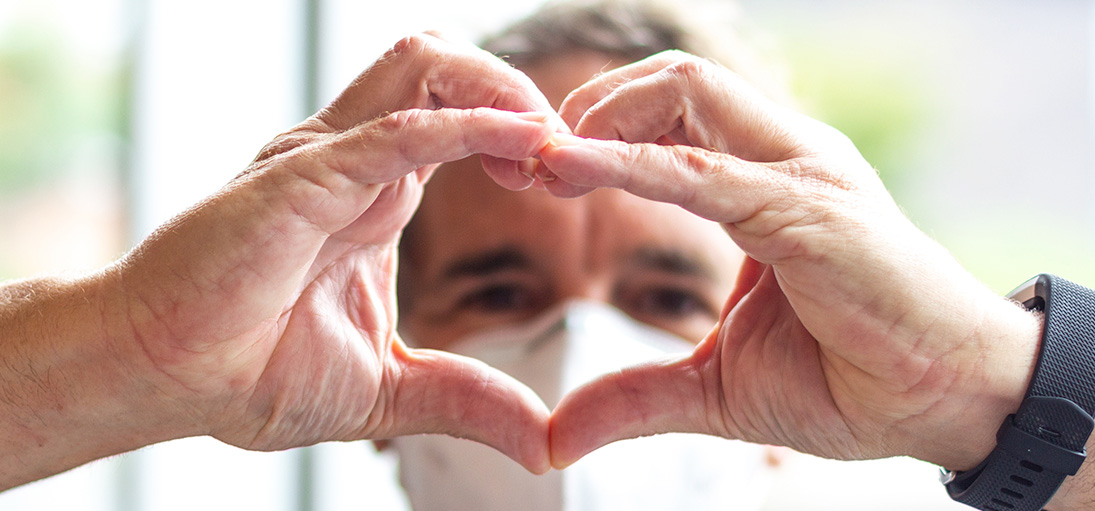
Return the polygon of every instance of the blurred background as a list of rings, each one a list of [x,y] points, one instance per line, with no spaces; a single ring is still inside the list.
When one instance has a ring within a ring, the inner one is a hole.
[[[0,280],[94,268],[114,259],[157,226],[236,176],[267,141],[316,110],[401,36],[438,27],[453,37],[474,40],[535,9],[542,2],[499,0],[378,2],[367,0],[0,0]],[[1038,272],[1049,271],[1095,287],[1095,204],[1088,199],[1095,194],[1095,1],[1080,0],[741,0],[736,4],[701,0],[679,3],[720,33],[733,34],[750,48],[776,83],[784,83],[795,106],[845,131],[876,168],[906,213],[991,287],[1002,294]],[[376,456],[366,443],[328,445],[273,454],[243,452],[207,439],[184,439],[104,461],[0,494],[0,509],[209,510],[394,509],[400,504],[397,490],[373,482],[391,478],[391,460]],[[931,465],[900,459],[845,464],[792,455],[766,509],[966,509],[948,502]]]

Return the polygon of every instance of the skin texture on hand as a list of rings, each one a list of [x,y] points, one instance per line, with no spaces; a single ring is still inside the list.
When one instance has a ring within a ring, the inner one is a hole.
[[[539,157],[558,180],[544,185],[563,196],[596,187],[620,188],[645,198],[672,203],[720,223],[748,256],[736,287],[725,304],[722,320],[691,356],[677,361],[646,365],[604,377],[572,393],[554,411],[551,429],[553,465],[562,468],[595,448],[618,439],[671,431],[697,432],[781,445],[830,458],[859,459],[909,455],[956,469],[973,468],[995,445],[995,433],[1005,416],[1017,408],[1030,377],[1039,337],[1038,319],[987,290],[902,215],[871,168],[842,134],[823,124],[770,103],[726,69],[685,54],[670,52],[609,72],[571,93],[559,111],[577,136],[557,135]]]
[[[769,103],[725,69],[683,54],[667,53],[603,75],[573,93],[559,113],[579,137],[554,133],[568,130],[527,78],[479,50],[427,35],[405,39],[362,75],[332,105],[270,143],[247,171],[210,198],[167,224],[115,265],[87,278],[26,281],[0,290],[0,490],[106,456],[172,438],[206,434],[247,449],[275,450],[321,442],[432,432],[471,438],[493,446],[535,472],[565,466],[612,440],[670,431],[697,432],[781,445],[833,458],[858,459],[906,454],[956,469],[972,468],[992,448],[998,424],[1018,406],[1032,369],[1039,328],[1037,319],[986,290],[900,213],[869,166],[845,137],[827,126]],[[475,361],[442,352],[408,349],[395,333],[395,244],[436,164],[480,153],[488,176],[511,190],[531,185],[530,169],[515,162],[539,154],[541,185],[559,196],[576,196],[597,187],[621,188],[642,197],[675,204],[721,224],[748,256],[716,327],[690,357],[637,367],[594,381],[563,400],[550,419],[542,401],[514,379]],[[1086,508],[1092,477],[1085,466],[1059,493],[1059,508]]]
[[[123,259],[96,276],[63,283],[29,282],[11,300],[17,313],[4,317],[4,360],[45,368],[44,390],[21,392],[19,373],[0,376],[4,396],[24,396],[0,402],[0,488],[9,487],[101,457],[172,438],[205,434],[246,449],[277,450],[329,440],[373,439],[429,432],[470,438],[493,446],[537,473],[548,469],[547,408],[525,385],[479,362],[441,352],[405,348],[396,332],[395,279],[397,237],[418,204],[424,183],[436,164],[482,153],[486,172],[509,189],[527,187],[532,180],[518,172],[518,162],[536,154],[562,122],[529,79],[480,49],[425,35],[404,39],[364,73],[328,107],[269,144],[246,171],[214,195],[162,227]],[[70,331],[44,333],[46,289],[55,289],[92,318]],[[115,417],[113,430],[80,421],[83,443],[66,438],[66,413],[85,413],[96,406]],[[58,411],[43,420],[36,406]],[[65,396],[55,405],[40,396]],[[94,360],[95,370],[76,368]]]

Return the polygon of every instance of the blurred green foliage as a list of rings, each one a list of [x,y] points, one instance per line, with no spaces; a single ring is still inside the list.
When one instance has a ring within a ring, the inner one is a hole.
[[[840,37],[832,31],[819,32],[805,27],[787,34],[785,56],[791,71],[791,88],[802,110],[840,130],[852,140],[863,155],[879,172],[886,185],[901,203],[915,158],[918,133],[934,121],[940,103],[929,74],[924,72],[924,51],[905,42],[877,38],[882,43],[871,46],[863,43],[873,38],[859,31],[852,37]]]
[[[65,5],[24,0],[0,10],[0,206],[4,206],[5,228],[0,236],[0,279],[21,276],[41,255],[41,250],[56,250],[56,245],[39,242],[53,235],[51,230],[36,232],[22,228],[25,213],[23,204],[39,205],[58,196],[49,191],[65,182],[70,184],[91,173],[98,178],[113,179],[112,175],[99,173],[119,171],[103,164],[103,147],[108,151],[124,138],[124,61],[100,45],[89,46],[54,14]],[[76,244],[73,250],[87,249]]]
[[[42,182],[64,171],[75,147],[86,137],[121,133],[120,73],[101,62],[90,62],[64,38],[62,33],[46,23],[31,18],[10,20],[0,27],[0,194]]]

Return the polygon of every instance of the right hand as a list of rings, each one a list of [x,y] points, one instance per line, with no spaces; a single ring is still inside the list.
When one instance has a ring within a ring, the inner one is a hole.
[[[164,412],[156,421],[177,429],[171,437],[206,434],[247,449],[276,450],[334,440],[376,439],[416,433],[445,433],[489,444],[536,472],[548,470],[546,406],[526,386],[482,363],[446,353],[407,348],[396,333],[395,279],[398,236],[420,201],[423,184],[437,164],[481,153],[486,172],[502,186],[521,189],[533,181],[518,171],[518,161],[536,155],[562,121],[528,78],[482,50],[426,35],[404,39],[366,71],[328,107],[270,143],[247,171],[219,192],[154,233],[114,268],[117,294],[126,312],[125,339],[131,367],[157,398],[148,408]]]
[[[563,467],[602,445],[619,439],[670,431],[697,432],[784,446],[830,458],[857,459],[910,455],[956,469],[972,469],[991,449],[1003,417],[1017,408],[1030,376],[1039,333],[1035,318],[985,289],[943,249],[909,223],[889,196],[875,172],[846,137],[830,127],[769,102],[731,72],[708,61],[670,51],[602,75],[572,93],[559,111],[578,136],[558,135],[541,154],[543,164],[561,180],[545,184],[558,195],[574,195],[595,187],[618,187],[645,198],[677,204],[698,215],[719,222],[748,256],[718,324],[692,355],[681,360],[645,365],[603,377],[571,393],[554,410],[551,432],[553,465]]]

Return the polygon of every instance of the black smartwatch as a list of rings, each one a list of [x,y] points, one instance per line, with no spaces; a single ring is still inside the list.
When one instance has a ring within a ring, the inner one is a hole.
[[[987,458],[974,469],[962,472],[944,471],[941,478],[951,498],[979,509],[991,511],[1039,511],[1049,501],[1067,476],[1074,475],[1085,460],[1085,445],[1095,424],[1092,417],[1095,412],[1095,291],[1044,273],[1028,281],[1008,295],[1028,309],[1044,312],[1044,327],[1038,359],[1030,385],[1018,412],[1007,417],[997,433],[997,445]]]

